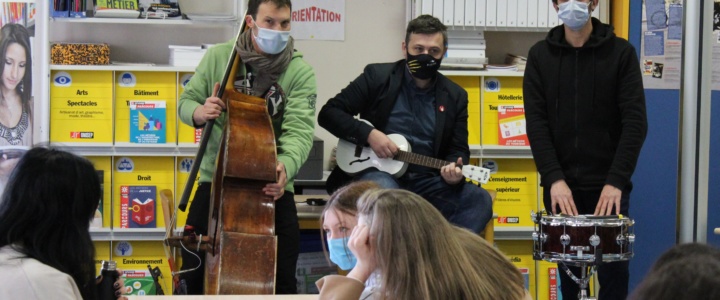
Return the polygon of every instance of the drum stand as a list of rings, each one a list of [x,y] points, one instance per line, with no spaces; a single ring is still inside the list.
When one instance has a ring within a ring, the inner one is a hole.
[[[588,268],[588,263],[584,262],[578,263],[581,271],[581,278],[577,278],[566,265],[565,262],[560,261],[560,265],[562,268],[575,283],[579,285],[580,291],[578,297],[579,300],[595,300],[596,298],[587,296],[588,283],[593,274],[596,272],[597,266],[593,264]]]

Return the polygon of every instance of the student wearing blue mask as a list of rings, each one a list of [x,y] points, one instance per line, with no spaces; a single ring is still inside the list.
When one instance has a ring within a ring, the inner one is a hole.
[[[365,299],[368,283],[374,280],[372,297],[376,299],[454,299],[477,300],[493,299],[512,300],[529,300],[530,296],[524,288],[525,282],[519,270],[510,262],[508,258],[481,237],[465,229],[452,225],[444,219],[439,211],[417,194],[402,189],[373,189],[366,190],[357,200],[356,217],[357,225],[350,231],[346,229],[344,235],[355,262],[347,276],[327,275],[315,283],[320,290],[319,300]]]
[[[278,182],[266,185],[262,190],[275,200],[275,232],[278,238],[276,285],[276,294],[293,294],[297,292],[295,273],[300,241],[300,232],[294,198],[294,178],[307,158],[312,146],[315,121],[316,83],[314,71],[303,59],[303,53],[294,50],[293,39],[290,35],[292,6],[290,0],[249,0],[245,20],[248,27],[238,38],[236,44],[232,41],[211,47],[203,58],[179,99],[179,119],[186,124],[200,129],[207,121],[215,119],[214,125],[208,146],[201,163],[198,187],[190,206],[186,225],[192,225],[196,234],[207,235],[211,185],[223,127],[226,121],[225,104],[217,95],[223,78],[231,51],[234,47],[243,62],[237,73],[231,78],[241,92],[266,99],[275,135],[278,161],[276,169]],[[183,270],[198,269],[181,275],[187,284],[188,294],[203,294],[204,259],[206,253],[198,253],[202,260],[199,264],[195,256],[183,251]]]
[[[647,132],[647,120],[643,84],[636,52],[631,44],[614,34],[613,27],[589,16],[598,5],[598,0],[553,0],[553,5],[564,24],[551,29],[545,40],[536,43],[530,50],[524,77],[523,88],[528,134],[535,163],[541,176],[544,189],[544,206],[548,212],[572,215],[584,214],[605,215],[619,214],[628,215],[630,193],[632,189],[631,179]],[[598,269],[599,299],[625,299],[628,293],[629,265],[626,261],[601,264]],[[565,272],[560,272],[563,299],[577,299],[579,288]],[[571,268],[578,278],[579,269]]]
[[[366,191],[379,188],[379,185],[372,181],[357,181],[341,188],[334,192],[326,204],[321,215],[320,221],[324,232],[321,237],[328,245],[329,259],[341,269],[345,271],[350,271],[355,267],[357,260],[353,254],[347,246],[350,235],[353,229],[357,224],[357,200]],[[365,287],[359,299],[366,300],[373,299],[373,293],[379,282],[376,273],[365,282]]]

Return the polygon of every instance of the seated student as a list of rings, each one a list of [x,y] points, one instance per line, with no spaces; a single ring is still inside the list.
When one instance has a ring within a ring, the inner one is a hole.
[[[85,159],[64,151],[42,148],[33,148],[22,157],[11,174],[0,204],[0,299],[96,299],[98,294],[95,264],[95,249],[89,233],[89,226],[101,198],[100,182],[92,163]],[[123,279],[115,281],[115,295],[122,300]]]
[[[347,246],[349,237],[353,229],[357,224],[357,201],[363,193],[369,190],[380,188],[378,184],[372,181],[356,181],[337,190],[331,195],[325,206],[321,215],[320,221],[325,235],[321,236],[324,248],[326,239],[328,244],[329,259],[341,269],[347,271],[351,270],[356,264],[357,260]],[[379,283],[377,272],[365,282],[365,288],[360,298],[364,300],[371,299],[376,288]]]
[[[358,299],[364,289],[364,284],[373,272],[377,272],[380,283],[376,293],[378,298],[389,299],[530,299],[524,288],[524,280],[518,269],[501,253],[480,237],[467,230],[454,226],[447,222],[435,208],[421,197],[409,191],[397,189],[376,189],[364,193],[358,201],[358,225],[354,228],[348,243],[349,248],[357,259],[357,263],[347,276],[327,275],[316,283],[320,290],[320,299]]]
[[[678,244],[659,257],[643,280],[628,299],[633,300],[703,300],[720,299],[720,249],[704,244],[694,243]]]

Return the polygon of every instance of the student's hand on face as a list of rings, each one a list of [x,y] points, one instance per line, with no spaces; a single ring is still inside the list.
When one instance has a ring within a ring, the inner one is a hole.
[[[370,133],[367,141],[374,152],[379,158],[391,158],[398,153],[398,148],[396,144],[391,140],[383,133],[376,129],[373,129]]]
[[[217,96],[220,89],[220,84],[215,82],[212,95],[206,99],[205,103],[202,106],[198,106],[193,113],[193,120],[196,125],[204,125],[207,121],[218,118],[226,107],[225,103],[219,98]]]
[[[564,214],[576,216],[578,213],[574,201],[571,190],[570,189],[564,180],[558,180],[551,185],[550,193],[551,197],[551,209],[553,214],[557,213],[556,205],[560,207],[560,211]]]
[[[611,215],[613,212],[613,206],[616,207],[614,211],[616,215],[620,215],[620,206],[622,191],[614,186],[606,184],[601,192],[600,198],[595,210],[594,215],[602,216],[607,215]]]
[[[460,183],[464,177],[462,173],[462,159],[463,158],[459,157],[456,163],[451,163],[442,167],[441,170],[441,175],[445,182],[451,185],[454,185]]]
[[[372,237],[370,235],[370,228],[365,224],[358,224],[353,230],[348,242],[348,247],[358,260],[356,265],[347,276],[358,280],[362,282],[365,282],[376,268],[375,250],[371,241]]]
[[[284,188],[287,183],[287,177],[285,167],[283,162],[278,162],[276,168],[277,175],[278,179],[278,183],[269,183],[263,188],[263,192],[268,196],[272,196],[274,201],[278,200],[285,192]]]

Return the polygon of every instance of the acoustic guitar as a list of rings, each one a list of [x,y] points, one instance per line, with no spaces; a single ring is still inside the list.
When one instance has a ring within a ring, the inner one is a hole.
[[[396,178],[401,177],[406,171],[410,163],[436,169],[440,169],[451,162],[410,152],[411,146],[405,137],[399,134],[387,134],[388,138],[396,144],[399,150],[397,154],[392,158],[379,158],[370,147],[363,147],[359,153],[356,153],[357,148],[355,144],[342,139],[340,139],[337,146],[336,157],[337,165],[342,170],[350,175],[355,175],[369,168],[373,167],[389,174]],[[466,178],[486,184],[490,176],[490,170],[486,168],[470,165],[462,165],[462,173]]]

